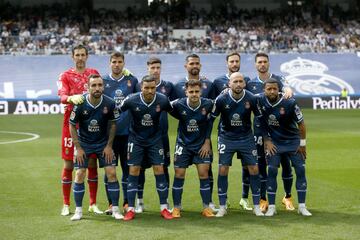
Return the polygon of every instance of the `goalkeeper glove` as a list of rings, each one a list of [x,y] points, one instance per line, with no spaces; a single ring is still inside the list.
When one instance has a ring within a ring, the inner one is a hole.
[[[127,68],[123,68],[122,73],[124,76],[129,76],[133,74],[127,69]]]
[[[84,102],[84,98],[83,95],[79,95],[81,94],[77,95],[70,96],[67,98],[67,102],[70,103],[77,105],[82,103]]]

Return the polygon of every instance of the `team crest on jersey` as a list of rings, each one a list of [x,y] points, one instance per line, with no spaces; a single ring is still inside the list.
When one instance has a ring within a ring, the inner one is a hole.
[[[98,132],[100,131],[100,127],[96,119],[92,119],[94,120],[91,120],[89,125],[88,127],[88,131],[91,132]]]
[[[132,80],[128,80],[127,82],[127,86],[130,87],[132,86],[131,81]]]
[[[196,120],[194,119],[190,119],[189,123],[187,127],[187,131],[190,132],[195,132],[199,131],[199,127]]]
[[[164,86],[162,86],[161,91],[161,92],[165,94],[166,92],[166,90]]]
[[[245,102],[245,108],[248,109],[250,108],[250,104],[247,100],[247,102]]]
[[[156,107],[156,112],[160,112],[161,110],[159,103]]]
[[[142,118],[141,124],[144,126],[153,126],[153,122],[152,118],[150,114],[147,114],[143,115],[143,120]]]
[[[285,114],[285,111],[284,107],[281,107],[279,111],[280,114],[283,115]]]
[[[118,109],[114,109],[114,118],[116,119],[120,117],[120,113],[119,113]]]
[[[270,116],[269,114],[268,123],[268,124],[274,126],[278,126],[280,125],[275,115],[271,114]]]
[[[205,108],[201,108],[203,109],[201,111],[202,115],[206,115],[207,113]]]
[[[206,83],[203,83],[202,86],[203,89],[207,89],[207,87]]]
[[[239,114],[238,113],[234,113],[236,114],[233,114],[232,118],[230,124],[231,122],[231,126],[238,127],[238,126],[242,126],[242,121]]]
[[[72,110],[70,117],[71,120],[74,120],[76,115],[77,114],[73,111]]]
[[[108,108],[105,106],[103,109],[103,113],[106,114],[108,113]]]

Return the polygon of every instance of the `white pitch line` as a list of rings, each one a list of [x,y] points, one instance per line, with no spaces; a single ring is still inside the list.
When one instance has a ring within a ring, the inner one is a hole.
[[[40,135],[32,133],[22,132],[3,131],[0,131],[0,133],[6,133],[11,134],[24,135],[31,136],[31,138],[27,138],[18,140],[4,142],[0,142],[0,144],[7,144],[18,143],[23,142],[32,141],[36,139],[40,138]]]

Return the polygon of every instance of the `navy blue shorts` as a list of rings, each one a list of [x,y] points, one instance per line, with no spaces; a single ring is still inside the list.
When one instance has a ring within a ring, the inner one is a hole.
[[[146,144],[136,141],[136,139],[130,135],[128,141],[128,155],[127,157],[129,166],[141,166],[164,165],[164,151],[162,141],[162,139],[160,138],[153,141],[148,141],[148,144]]]
[[[105,161],[105,157],[103,155],[103,151],[105,147],[104,145],[104,148],[99,148],[95,149],[89,148],[85,148],[83,147],[84,152],[85,150],[86,157],[84,160],[84,164],[79,165],[78,162],[75,162],[74,165],[75,168],[88,168],[89,156],[95,154],[99,162],[99,168],[101,168],[109,166],[116,166],[116,160],[114,155],[112,162],[108,163]],[[77,152],[76,148],[75,151],[75,155],[76,157]]]
[[[201,158],[198,153],[200,149],[190,149],[185,146],[185,145],[178,143],[177,143],[175,148],[174,161],[174,167],[177,168],[186,168],[192,165],[193,164],[211,164],[213,160],[213,158],[211,154],[209,157]]]
[[[238,157],[241,157],[242,165],[245,166],[257,165],[257,152],[253,136],[252,135],[247,138],[239,140],[229,140],[219,136],[218,141],[219,165],[228,166],[232,166],[232,160],[234,153],[237,153]]]

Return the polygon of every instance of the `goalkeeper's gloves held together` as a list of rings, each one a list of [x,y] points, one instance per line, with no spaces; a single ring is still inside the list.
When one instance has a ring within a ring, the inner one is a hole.
[[[84,102],[84,98],[83,95],[79,95],[81,94],[77,95],[70,96],[67,98],[67,102],[70,103],[77,105],[82,103]]]

